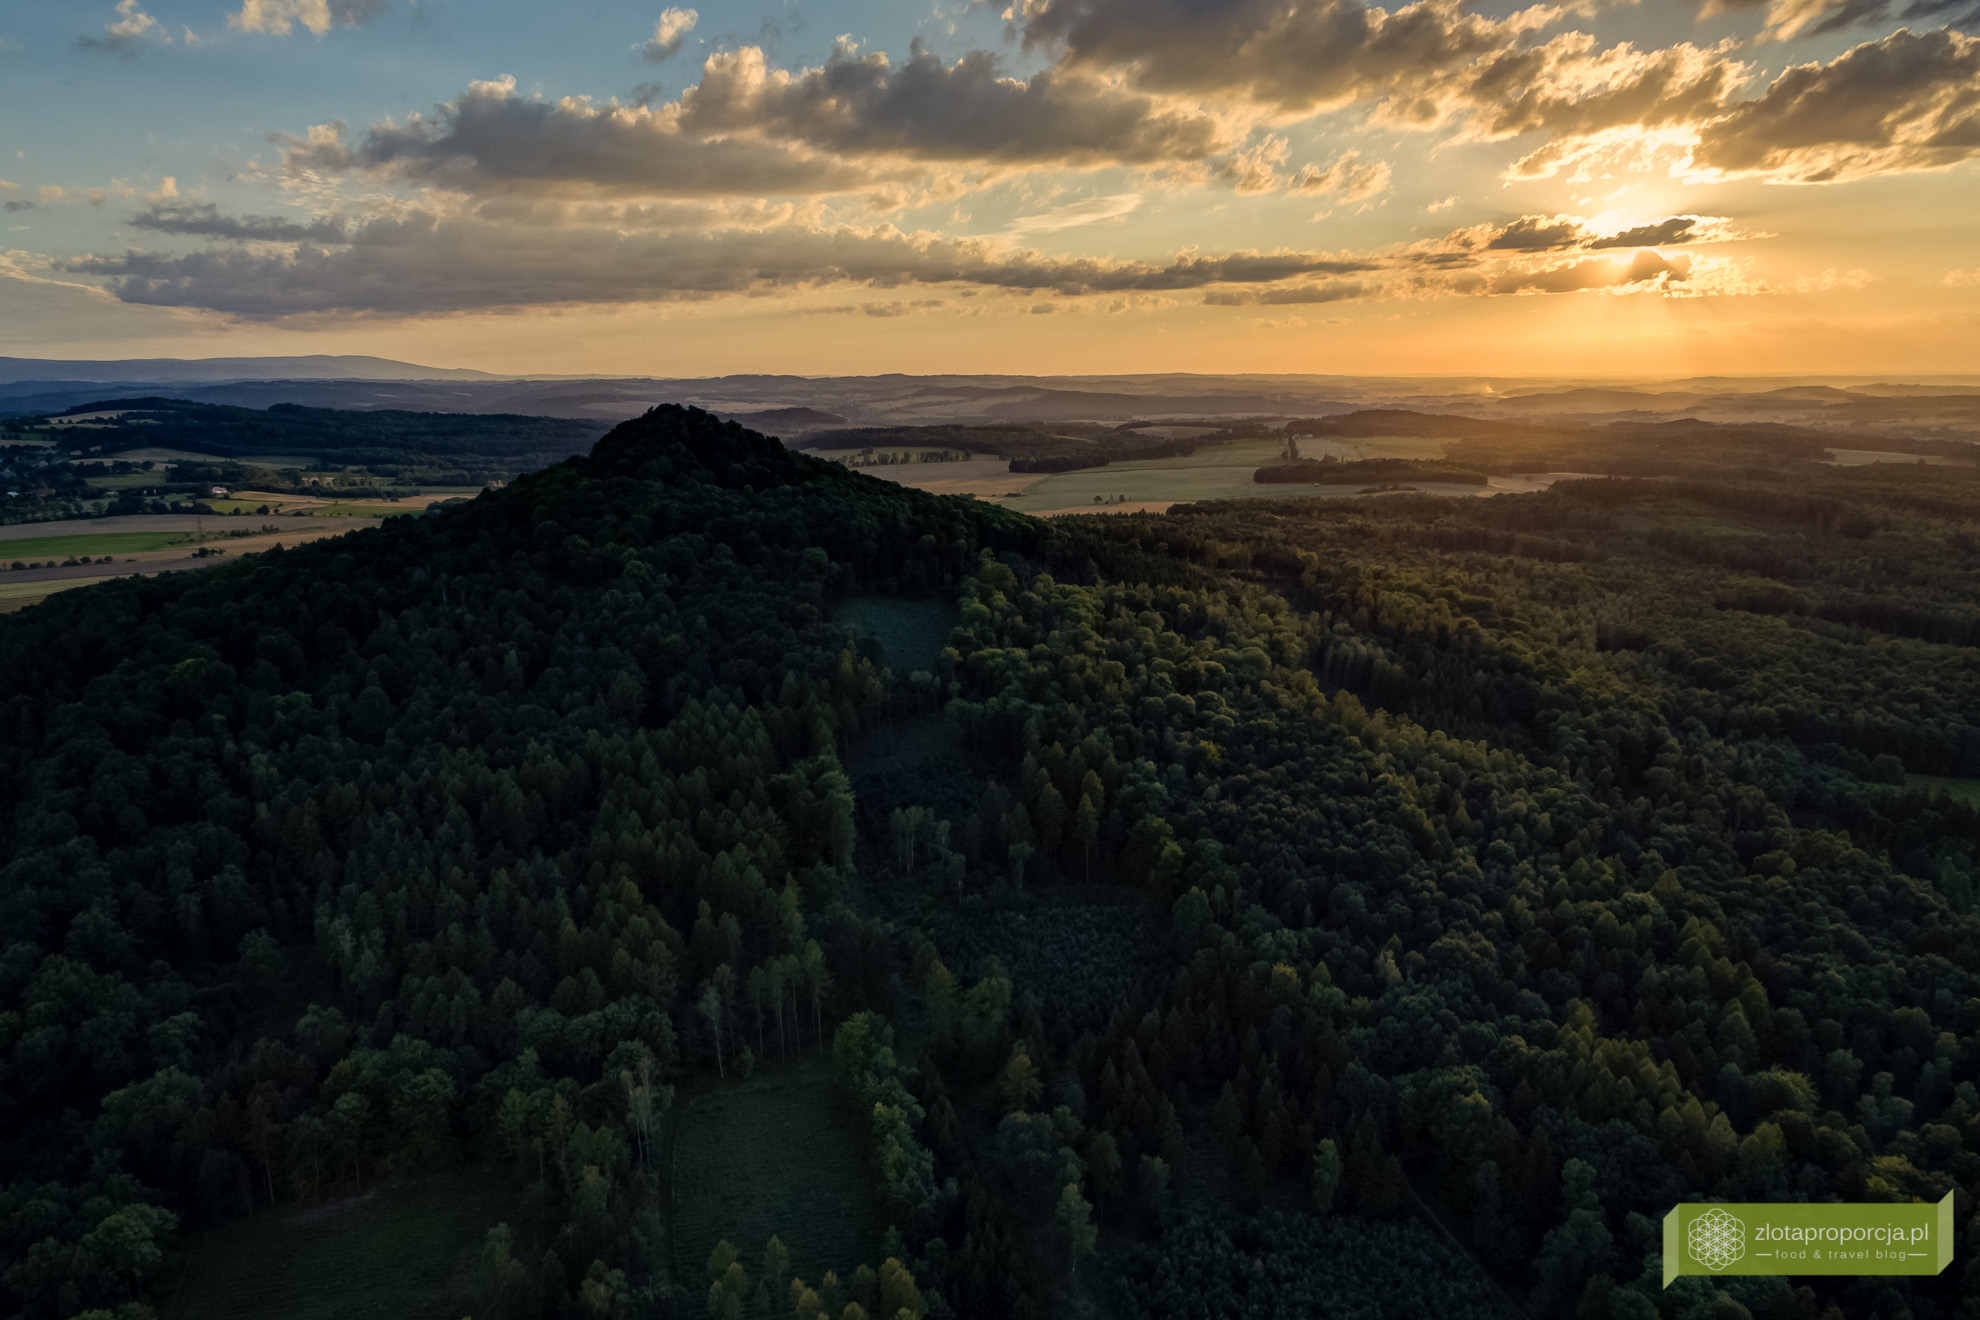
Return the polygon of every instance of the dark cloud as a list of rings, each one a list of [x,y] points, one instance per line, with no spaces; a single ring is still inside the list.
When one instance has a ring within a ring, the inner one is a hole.
[[[1537,4],[1496,19],[1462,0],[1422,0],[1390,10],[1348,0],[1025,0],[1017,18],[1028,46],[1057,52],[1063,68],[1103,70],[1147,91],[1248,102],[1294,117],[1354,103],[1372,103],[1379,121],[1420,128],[1462,119],[1470,136],[1494,140],[1541,132],[1553,140],[1529,158],[1526,174],[1551,173],[1575,142],[1618,128],[1684,126],[1722,110],[1748,71],[1726,51],[1683,43],[1648,51],[1626,43],[1602,48],[1589,34],[1573,31],[1539,39],[1567,11]]]
[[[1023,0],[1018,17],[1026,47],[1061,51],[1064,66],[1127,71],[1139,87],[1190,95],[1236,95],[1283,111],[1301,113],[1363,99],[1408,96],[1425,82],[1515,46],[1545,20],[1529,11],[1501,20],[1469,12],[1461,0],[1425,0],[1389,11],[1348,0]]]
[[[1874,25],[1894,21],[1936,21],[1961,27],[1980,21],[1980,7],[1971,0],[1859,0],[1745,0],[1712,0],[1702,8],[1705,13],[1767,10],[1769,28],[1781,36],[1824,35],[1852,27]]]
[[[1286,305],[1308,305],[1357,300],[1370,295],[1369,286],[1353,281],[1337,281],[1324,284],[1310,284],[1268,289],[1220,290],[1207,293],[1203,300],[1206,305],[1221,306]]]
[[[1675,216],[1656,223],[1634,228],[1609,236],[1593,238],[1584,245],[1591,249],[1635,248],[1679,245],[1697,240],[1700,218],[1695,216]]]
[[[1662,279],[1668,282],[1682,282],[1689,278],[1691,267],[1690,259],[1683,255],[1667,258],[1653,250],[1638,251],[1628,263],[1610,258],[1594,258],[1572,264],[1543,269],[1506,272],[1490,282],[1487,291],[1500,295],[1522,293],[1565,293],[1642,284]]]
[[[1676,246],[1712,238],[1736,237],[1723,219],[1698,216],[1674,216],[1607,235],[1592,232],[1579,217],[1528,215],[1501,225],[1483,224],[1456,230],[1439,240],[1410,251],[1410,264],[1431,268],[1459,268],[1475,265],[1485,253],[1537,254],[1575,250],[1595,251]]]
[[[1006,77],[996,56],[978,52],[947,65],[918,46],[904,66],[842,48],[822,67],[793,74],[767,67],[761,50],[753,47],[710,57],[700,82],[674,104],[625,106],[518,98],[511,82],[479,83],[429,116],[374,126],[353,145],[322,133],[291,143],[290,168],[338,173],[358,170],[472,192],[584,188],[615,195],[762,196],[848,192],[918,176],[906,162],[1092,166],[1200,161],[1236,144],[1212,116],[1173,108],[1081,76],[1047,71],[1024,81]]]
[[[1721,109],[1743,82],[1747,70],[1723,53],[1682,43],[1649,52],[1623,45],[1599,51],[1588,35],[1568,32],[1540,46],[1506,51],[1483,61],[1448,83],[1445,95],[1472,111],[1471,128],[1478,135],[1496,140],[1544,130],[1558,139],[1574,139],[1621,127],[1654,128],[1687,124]]]
[[[1944,29],[1920,34],[1901,29],[1877,41],[1861,44],[1828,64],[1807,64],[1788,69],[1759,97],[1703,124],[1694,160],[1700,166],[1730,173],[1755,173],[1795,182],[1830,182],[1878,173],[1946,167],[1980,155],[1980,40]]]
[[[324,244],[340,244],[348,241],[348,232],[341,221],[318,219],[305,224],[276,218],[254,216],[232,217],[222,215],[213,203],[156,206],[132,218],[129,223],[135,227],[162,233],[238,241],[314,242]]]
[[[1292,280],[1375,270],[1378,262],[1325,253],[1243,251],[1213,256],[1191,254],[1161,263],[1051,258],[1028,252],[1006,253],[986,242],[880,229],[779,228],[651,234],[602,229],[511,225],[421,216],[373,221],[350,234],[348,245],[332,251],[307,242],[281,254],[242,248],[173,255],[137,251],[71,262],[68,270],[111,278],[115,294],[127,302],[205,308],[261,319],[311,313],[410,315],[572,303],[623,304],[779,292],[833,285],[885,287],[961,284],[990,289],[1067,294],[1173,291]]]
[[[1061,70],[1047,70],[1024,81],[1008,76],[998,56],[978,50],[947,64],[916,41],[905,64],[895,68],[883,53],[863,56],[842,45],[823,66],[793,74],[767,68],[762,51],[754,46],[709,58],[700,83],[682,95],[680,128],[694,133],[756,132],[825,150],[862,156],[883,153],[934,161],[1088,165],[1197,161],[1236,145],[1215,119],[1202,113],[1166,107],[1149,97]]]
[[[1575,246],[1583,240],[1584,234],[1578,222],[1568,218],[1550,219],[1528,215],[1498,230],[1484,245],[1488,250],[1529,252],[1555,250]]]
[[[12,214],[34,209],[37,204],[30,200],[10,200],[0,206],[7,213]]]
[[[320,132],[293,142],[285,160],[292,170],[338,173],[361,171],[469,192],[589,189],[607,195],[769,196],[857,191],[901,173],[748,136],[712,141],[679,130],[673,108],[595,106],[581,101],[546,102],[516,97],[509,83],[480,83],[430,117],[372,127],[355,146],[346,146],[340,135]]]

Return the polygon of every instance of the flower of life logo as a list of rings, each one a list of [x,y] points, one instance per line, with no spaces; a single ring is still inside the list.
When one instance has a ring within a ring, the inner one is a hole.
[[[1721,1208],[1714,1207],[1693,1219],[1688,1226],[1688,1248],[1692,1259],[1714,1271],[1720,1271],[1741,1259],[1744,1249],[1744,1230],[1742,1222]]]

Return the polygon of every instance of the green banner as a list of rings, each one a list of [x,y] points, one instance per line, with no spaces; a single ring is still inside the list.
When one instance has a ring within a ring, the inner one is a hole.
[[[1664,1220],[1663,1279],[1666,1288],[1680,1275],[1935,1275],[1953,1261],[1953,1196],[1949,1193],[1940,1203],[1808,1203],[1688,1204],[1675,1207]]]

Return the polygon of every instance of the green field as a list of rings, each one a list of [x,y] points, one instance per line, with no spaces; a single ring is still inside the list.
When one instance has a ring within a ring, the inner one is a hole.
[[[102,580],[94,577],[80,577],[53,581],[25,582],[10,582],[0,577],[0,613],[8,613],[37,603],[56,592]]]
[[[1094,506],[1096,497],[1107,503],[1125,495],[1127,502],[1193,502],[1202,500],[1312,496],[1351,497],[1360,491],[1355,486],[1263,485],[1252,480],[1257,468],[1279,461],[1284,453],[1282,441],[1253,440],[1206,447],[1188,456],[1114,463],[1105,467],[1050,475],[1034,481],[1016,494],[996,500],[1002,506],[1029,513]],[[1330,452],[1344,458],[1434,458],[1440,456],[1446,441],[1409,438],[1380,438],[1364,440],[1303,442],[1300,452],[1311,458]],[[1477,496],[1480,488],[1415,482],[1416,488],[1431,493]],[[1023,477],[1013,474],[1014,487]]]
[[[420,514],[424,512],[424,506],[401,503],[361,504],[338,503],[323,506],[312,511],[314,516],[367,517],[388,517]]]
[[[195,462],[216,463],[232,461],[218,455],[165,447],[142,447],[101,456],[107,460],[119,460],[138,463],[149,460],[155,463],[182,462]]]
[[[169,1320],[422,1320],[452,1320],[466,1313],[461,1303],[488,1228],[515,1218],[515,1202],[499,1176],[463,1171],[384,1188],[316,1208],[271,1212],[193,1237],[186,1273],[161,1312]]]
[[[920,446],[881,445],[870,448],[874,455],[884,454],[895,457],[905,454],[910,456],[909,462],[917,464],[930,461],[941,462],[940,458],[931,460],[926,456],[963,454],[964,460],[989,456],[981,453],[971,453],[951,448]],[[806,451],[822,457],[850,465],[858,461],[863,470],[866,465],[860,456],[870,447],[864,446],[849,449],[813,446]]]
[[[836,621],[878,644],[886,665],[903,674],[918,670],[932,670],[959,618],[958,606],[945,601],[907,600],[885,597],[861,597],[848,600],[836,610]]]
[[[0,539],[0,562],[25,561],[83,555],[97,556],[144,552],[165,548],[185,542],[190,539],[185,531],[139,531],[13,539]]]
[[[1907,787],[1933,793],[1942,792],[1953,799],[1980,808],[1980,779],[1966,778],[1951,778],[1913,774],[1906,776]]]
[[[730,1240],[753,1266],[771,1235],[782,1237],[795,1273],[815,1280],[830,1268],[843,1273],[878,1260],[885,1223],[865,1165],[863,1137],[842,1103],[826,1060],[816,1058],[705,1091],[688,1102],[679,1120],[671,1171],[676,1273],[686,1285],[705,1287],[705,1263],[719,1240]]]

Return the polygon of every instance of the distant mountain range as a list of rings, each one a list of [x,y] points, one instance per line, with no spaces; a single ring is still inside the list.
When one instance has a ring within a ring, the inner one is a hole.
[[[186,359],[58,360],[0,357],[0,384],[39,381],[122,383],[207,382],[264,380],[499,380],[502,376],[475,370],[430,367],[370,356],[313,356]]]

